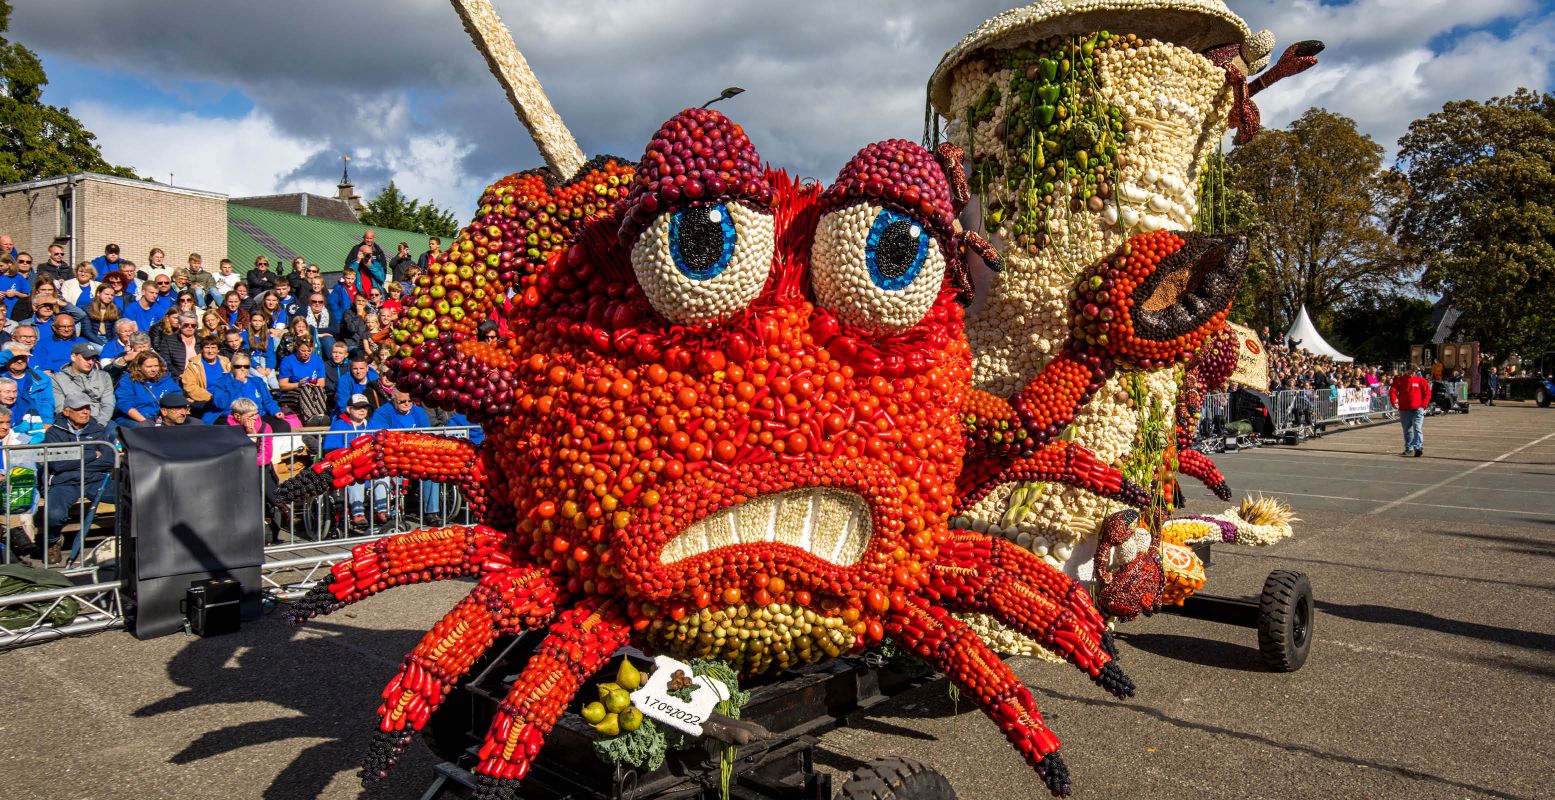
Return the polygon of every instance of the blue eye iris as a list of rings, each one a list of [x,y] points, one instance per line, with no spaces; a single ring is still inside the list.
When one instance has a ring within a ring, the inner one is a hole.
[[[929,234],[922,226],[908,217],[892,209],[883,209],[872,224],[867,237],[865,249],[866,262],[872,282],[881,289],[889,291],[900,290],[912,284],[925,262],[928,250]]]
[[[679,271],[692,280],[703,281],[716,277],[724,271],[731,261],[737,237],[734,222],[727,208],[722,204],[690,207],[673,212],[669,230],[669,244],[672,260]]]

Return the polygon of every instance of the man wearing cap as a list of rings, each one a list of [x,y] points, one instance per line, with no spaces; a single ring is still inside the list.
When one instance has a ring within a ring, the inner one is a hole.
[[[96,345],[88,342],[79,342],[70,349],[68,363],[54,373],[53,379],[56,412],[63,411],[64,396],[72,393],[86,397],[91,403],[92,419],[106,427],[111,425],[115,401],[113,381],[105,371],[99,367],[100,352]]]
[[[114,449],[109,443],[83,446],[81,457],[56,460],[48,463],[48,490],[46,500],[47,527],[45,563],[62,564],[62,529],[69,517],[70,510],[85,500],[89,507],[94,507],[101,497],[112,497],[112,471],[114,464]],[[64,395],[60,420],[44,435],[44,444],[72,444],[84,442],[107,442],[109,437],[105,427],[92,418],[92,401],[82,394],[71,392]]]
[[[110,243],[105,246],[103,255],[96,258],[91,262],[100,277],[111,271],[120,270],[120,247],[114,243]]]
[[[139,331],[148,331],[165,316],[172,302],[160,294],[154,282],[148,280],[141,284],[139,293],[134,302],[127,302],[124,307],[123,318],[133,321]]]
[[[220,378],[210,390],[212,395],[211,406],[201,417],[204,422],[214,424],[229,413],[233,402],[240,398],[246,398],[254,402],[264,420],[276,431],[289,431],[292,427],[281,418],[281,411],[264,379],[253,373],[250,353],[244,350],[233,351],[230,360],[231,373]]]
[[[174,391],[166,394],[159,400],[159,411],[154,423],[155,427],[171,427],[194,426],[206,424],[198,417],[191,415],[191,404],[186,395],[180,391]]]
[[[29,326],[19,326],[12,341],[0,351],[5,353],[5,376],[17,383],[18,397],[13,414],[13,423],[19,413],[24,416],[29,410],[35,413],[45,426],[53,425],[55,416],[55,405],[52,379],[29,365],[31,354],[29,342],[36,342],[36,331]],[[31,334],[27,339],[24,334]]]
[[[39,344],[33,355],[33,365],[47,373],[56,373],[70,363],[72,353],[78,345],[89,344],[77,334],[75,321],[71,317],[62,314],[54,316],[51,320],[50,332],[40,338]]]
[[[371,411],[371,403],[366,395],[356,394],[347,397],[343,411],[330,423],[331,434],[324,437],[322,446],[325,453],[348,446],[352,440],[366,433],[369,429],[367,420]],[[365,503],[368,492],[372,493],[375,518],[380,525],[388,520],[388,503],[389,481],[385,477],[368,481],[364,484],[353,484],[346,488],[347,502],[352,524],[366,524]]]

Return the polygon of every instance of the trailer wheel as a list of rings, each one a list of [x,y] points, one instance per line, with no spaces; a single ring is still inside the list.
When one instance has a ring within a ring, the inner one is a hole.
[[[1542,386],[1536,389],[1535,397],[1535,401],[1538,406],[1542,408],[1546,408],[1550,406],[1551,402],[1551,396],[1549,390]]]
[[[914,759],[901,757],[885,757],[873,761],[857,770],[841,788],[836,800],[955,800],[955,792],[946,778],[930,767]]]
[[[1307,659],[1311,646],[1314,603],[1310,582],[1304,573],[1285,570],[1277,570],[1270,573],[1265,582],[1260,599],[1258,619],[1258,633],[1259,647],[1264,661],[1271,670],[1278,672],[1292,672],[1298,670]]]

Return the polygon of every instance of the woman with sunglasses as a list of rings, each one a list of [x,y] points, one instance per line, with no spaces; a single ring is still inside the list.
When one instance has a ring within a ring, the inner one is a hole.
[[[4,298],[5,310],[7,317],[13,312],[18,299],[31,294],[32,288],[30,280],[18,270],[17,260],[9,255],[0,255],[0,297]]]
[[[254,402],[264,421],[277,431],[291,431],[291,426],[281,415],[281,411],[273,396],[271,389],[263,378],[254,373],[253,362],[248,353],[239,351],[230,358],[230,372],[217,378],[214,385],[210,387],[212,398],[210,407],[200,417],[208,423],[213,423],[230,413],[233,403],[241,397]]]
[[[154,346],[157,353],[162,356],[167,365],[169,376],[182,376],[187,365],[198,360],[200,353],[200,341],[198,335],[199,321],[197,315],[191,310],[180,312],[175,311],[168,316],[176,330],[163,336]]]

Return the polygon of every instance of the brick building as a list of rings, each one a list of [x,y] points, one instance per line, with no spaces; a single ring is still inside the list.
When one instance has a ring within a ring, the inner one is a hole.
[[[122,256],[143,267],[152,247],[163,248],[169,266],[182,266],[191,252],[201,253],[211,268],[227,252],[227,197],[222,194],[91,173],[74,174],[0,186],[0,233],[11,234],[18,249],[32,253],[40,264],[45,258],[48,245],[58,243],[66,248],[67,260],[72,264],[98,257],[109,242],[119,244]]]

